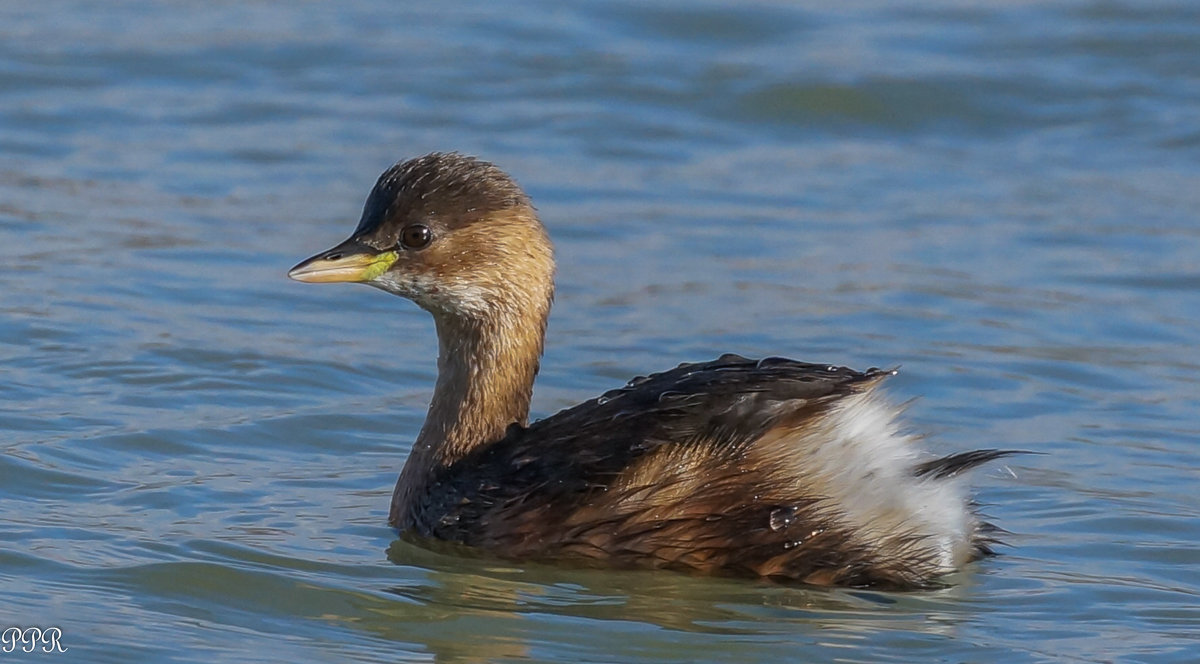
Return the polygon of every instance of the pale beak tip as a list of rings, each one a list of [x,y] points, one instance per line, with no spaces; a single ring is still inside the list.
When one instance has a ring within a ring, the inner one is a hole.
[[[307,262],[296,265],[287,272],[287,278],[297,281],[304,282],[309,281],[306,277],[309,271],[305,269]]]

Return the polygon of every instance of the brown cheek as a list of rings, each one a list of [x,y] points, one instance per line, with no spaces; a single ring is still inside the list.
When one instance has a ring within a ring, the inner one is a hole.
[[[472,251],[448,251],[443,247],[431,247],[423,252],[422,258],[426,264],[430,266],[430,273],[439,280],[448,280],[462,274],[468,266],[472,266]]]

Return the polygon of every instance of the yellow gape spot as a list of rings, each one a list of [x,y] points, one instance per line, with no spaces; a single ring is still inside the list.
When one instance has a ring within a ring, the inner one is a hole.
[[[385,272],[395,263],[398,258],[397,252],[391,251],[378,254],[365,268],[361,276],[362,281],[369,281],[381,275]]]

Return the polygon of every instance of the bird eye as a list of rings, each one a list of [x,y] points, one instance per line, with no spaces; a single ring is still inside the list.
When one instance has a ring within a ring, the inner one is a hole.
[[[427,226],[416,224],[405,227],[401,232],[400,243],[403,248],[410,249],[421,249],[428,245],[432,239],[432,232]]]

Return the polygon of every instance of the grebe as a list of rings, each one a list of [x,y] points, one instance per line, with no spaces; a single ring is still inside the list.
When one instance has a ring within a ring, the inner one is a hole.
[[[526,421],[553,294],[554,249],[526,194],[509,176],[490,163],[455,153],[435,153],[396,164],[382,174],[367,200],[358,226],[348,240],[295,266],[288,276],[302,282],[362,282],[409,299],[433,315],[439,344],[438,377],[427,416],[396,484],[388,522],[406,534],[466,544],[510,559],[562,560],[591,565],[675,569],[699,573],[792,580],[810,584],[903,589],[939,586],[938,578],[989,552],[994,529],[976,517],[960,476],[964,471],[1010,452],[980,450],[927,460],[896,423],[897,410],[878,395],[877,386],[894,371],[864,371],[773,357],[757,361],[731,354],[644,377],[530,425]]]

